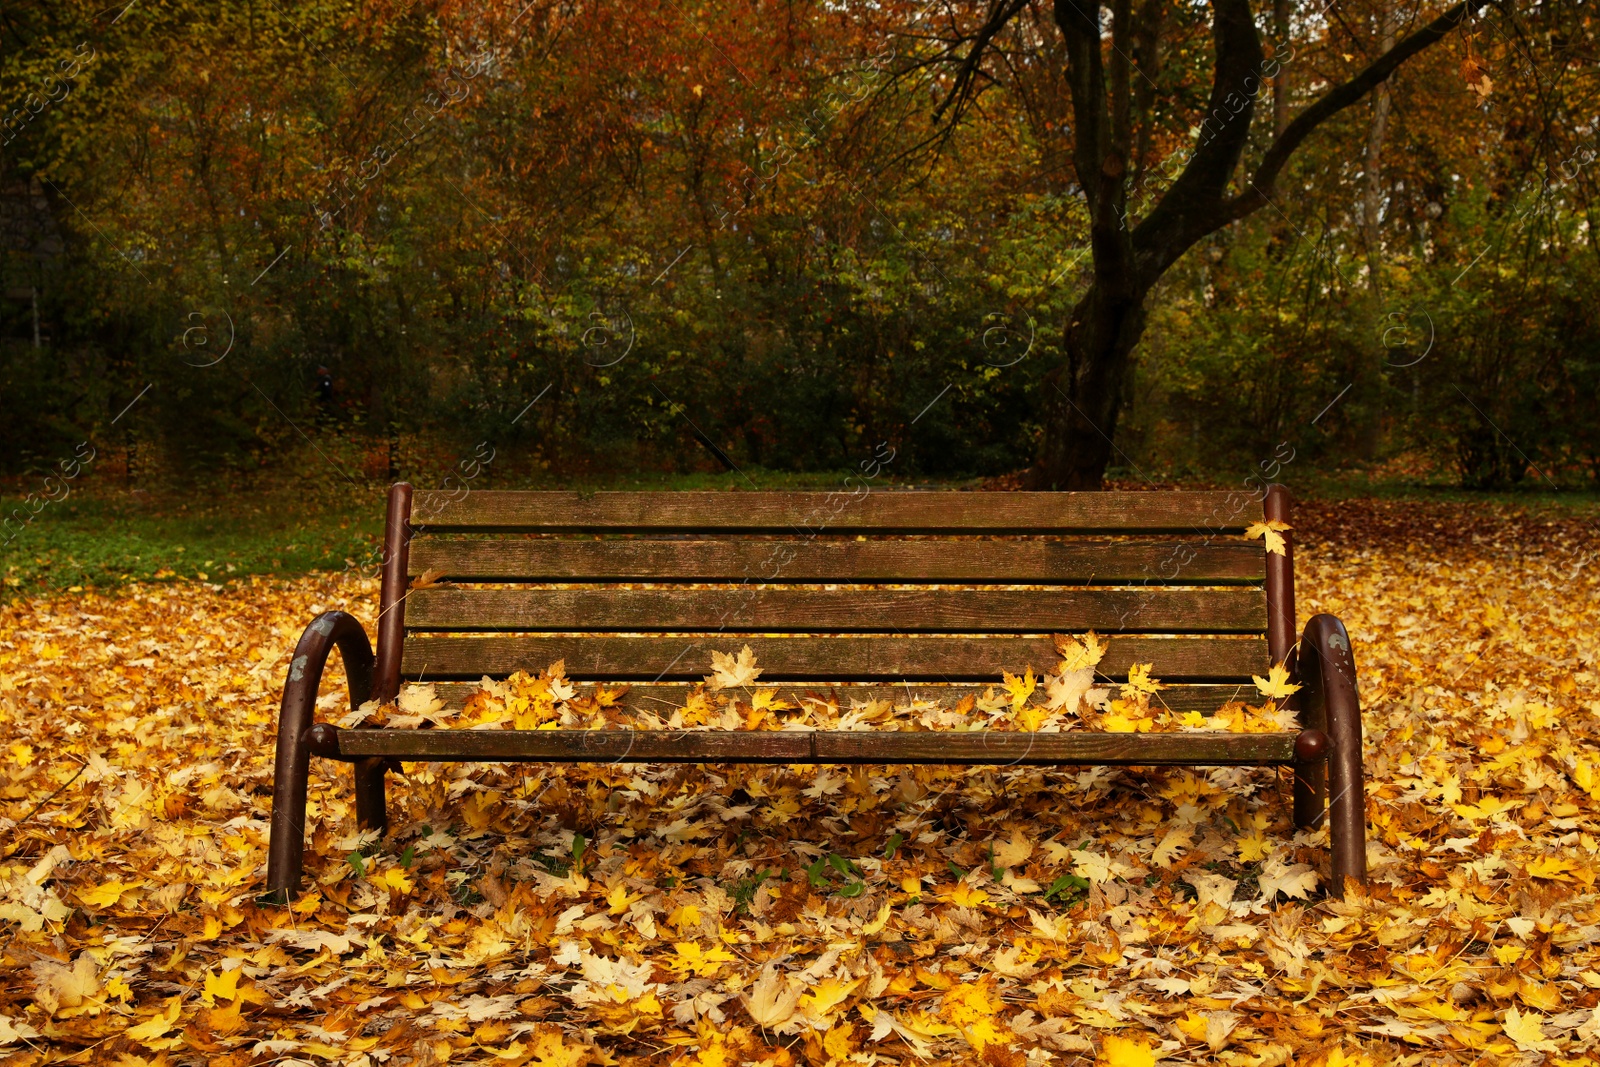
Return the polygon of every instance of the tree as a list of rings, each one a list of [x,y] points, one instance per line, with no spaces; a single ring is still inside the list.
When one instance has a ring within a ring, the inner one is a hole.
[[[1488,2],[1463,0],[1406,36],[1346,80],[1321,92],[1288,122],[1276,121],[1268,108],[1266,148],[1246,175],[1240,175],[1253,130],[1257,97],[1271,85],[1280,104],[1284,60],[1266,56],[1250,0],[1211,0],[1213,60],[1209,94],[1190,145],[1157,169],[1144,152],[1155,120],[1156,94],[1135,87],[1135,76],[1150,84],[1163,57],[1158,46],[1167,12],[1163,0],[1111,0],[1110,37],[1104,33],[1101,0],[1054,0],[1053,19],[1065,43],[1065,76],[1072,105],[1072,165],[1089,214],[1092,278],[1064,326],[1063,361],[1045,374],[1041,399],[1043,434],[1030,480],[1037,489],[1098,489],[1111,459],[1129,363],[1145,329],[1149,294],[1168,269],[1193,245],[1274,202],[1275,182],[1311,132],[1379,87],[1407,60],[1440,41]],[[979,22],[947,38],[940,58],[956,64],[956,73],[935,114],[944,116],[947,130],[974,103],[986,79],[985,64],[1007,26],[1031,8],[1030,0],[992,0]],[[1157,196],[1144,193],[1165,175],[1173,179]]]

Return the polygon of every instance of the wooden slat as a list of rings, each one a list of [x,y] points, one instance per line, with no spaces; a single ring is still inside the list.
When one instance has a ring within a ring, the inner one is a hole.
[[[993,633],[1082,632],[1261,633],[1265,626],[1264,594],[1252,588],[1199,589],[1160,587],[1141,589],[1066,588],[1056,591],[945,589],[918,590],[784,588],[642,589],[460,589],[447,587],[413,590],[407,599],[407,627],[418,630],[508,630],[657,632],[712,629],[722,632],[988,632]]]
[[[481,761],[611,763],[822,763],[877,764],[912,763],[975,765],[1266,765],[1292,762],[1295,732],[1260,734],[1194,733],[1141,734],[964,732],[638,731],[370,730],[356,729],[337,732],[337,750],[340,758],[391,757],[417,761]]]
[[[666,531],[764,531],[806,533],[890,532],[1093,533],[1138,531],[1207,534],[1240,531],[1263,516],[1262,503],[1246,492],[1009,492],[975,493],[880,490],[863,491],[854,488],[835,492],[604,492],[589,494],[566,492],[476,491],[454,500],[445,491],[416,492],[412,515],[413,527],[441,530],[533,530],[583,532]]]
[[[506,675],[517,670],[537,671],[561,659],[570,678],[609,681],[698,679],[709,673],[711,652],[734,652],[748,643],[763,669],[763,682],[803,679],[900,680],[997,680],[1003,670],[1053,670],[1060,658],[1049,637],[730,637],[726,634],[694,637],[530,636],[451,637],[410,635],[406,638],[402,671],[407,678],[448,679]],[[1238,678],[1266,672],[1266,644],[1261,638],[1162,638],[1129,637],[1112,640],[1098,670],[1108,678],[1124,677],[1132,663],[1153,663],[1153,675],[1164,680]]]
[[[649,581],[786,583],[797,582],[918,583],[1109,583],[1198,584],[1264,581],[1264,553],[1259,543],[1182,541],[941,540],[564,540],[447,540],[420,538],[411,543],[410,573],[441,572],[445,579],[566,582]]]
[[[846,710],[855,703],[885,700],[903,707],[915,698],[953,705],[966,696],[981,697],[990,687],[999,691],[999,684],[837,684],[775,684],[778,695],[794,704],[808,698],[835,701]],[[1261,699],[1251,683],[1227,684],[1178,684],[1161,691],[1153,701],[1176,712],[1198,711],[1209,715],[1231,700],[1257,703]],[[633,684],[619,702],[625,708],[648,712],[665,717],[686,704],[689,684]],[[479,687],[479,682],[440,682],[435,685],[436,695],[450,708],[460,707]],[[586,684],[578,683],[580,697],[592,691]]]

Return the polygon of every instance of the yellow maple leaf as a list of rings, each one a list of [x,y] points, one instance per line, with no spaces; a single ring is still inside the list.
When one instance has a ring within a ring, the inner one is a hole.
[[[1153,725],[1152,721],[1139,715],[1128,715],[1119,710],[1104,716],[1101,725],[1106,732],[1119,733],[1150,732]]]
[[[1600,772],[1595,765],[1586,759],[1579,759],[1572,772],[1572,776],[1575,783],[1595,800],[1600,801]]]
[[[707,687],[714,690],[747,686],[755,681],[763,671],[757,666],[754,652],[749,645],[745,645],[736,657],[726,653],[712,652],[713,674],[705,678]]]
[[[997,1027],[991,1018],[984,1018],[976,1021],[962,1029],[962,1034],[971,1045],[975,1051],[981,1054],[988,1045],[1008,1045],[1016,1037]]]
[[[1275,519],[1251,524],[1243,535],[1247,539],[1263,538],[1267,553],[1286,555],[1287,542],[1280,532],[1292,529],[1290,525],[1280,520]]]
[[[1523,800],[1503,800],[1492,795],[1484,795],[1475,805],[1461,804],[1450,805],[1458,815],[1473,821],[1489,818],[1511,809],[1523,806],[1527,802]]]
[[[151,1043],[162,1037],[177,1025],[181,1008],[182,995],[169,998],[164,1009],[149,1017],[143,1022],[129,1028],[126,1032],[127,1036],[143,1043]]]
[[[1553,983],[1540,983],[1523,975],[1518,982],[1518,996],[1527,1005],[1553,1012],[1559,1011],[1564,1005],[1563,994],[1560,988]]]
[[[630,894],[623,882],[619,881],[611,890],[606,897],[610,915],[615,916],[620,915],[627,911],[633,903],[643,898],[645,894],[641,893]]]
[[[1096,1063],[1105,1067],[1152,1067],[1157,1061],[1157,1055],[1153,1047],[1142,1040],[1134,1038],[1125,1038],[1115,1034],[1108,1034],[1104,1039],[1101,1050]]]
[[[539,1033],[534,1040],[532,1051],[535,1057],[530,1063],[537,1067],[575,1067],[590,1060],[590,1049],[580,1044],[567,1045],[560,1031],[549,1030]]]
[[[1130,698],[1138,694],[1153,694],[1165,688],[1163,684],[1149,675],[1154,663],[1131,664],[1129,669],[1128,680],[1122,687],[1124,696]]]
[[[620,700],[630,690],[631,686],[625,683],[613,688],[609,688],[597,685],[591,694],[592,698],[600,708],[607,708],[615,706]]]
[[[973,908],[988,904],[990,900],[986,892],[975,888],[966,881],[961,881],[949,890],[941,891],[938,895],[939,899],[963,907]]]
[[[123,893],[143,885],[143,882],[125,882],[113,880],[91,889],[77,891],[78,899],[93,908],[106,908],[115,904]]]
[[[776,689],[759,689],[754,695],[751,702],[752,711],[775,711],[792,710],[797,706],[779,696]]]
[[[1200,1042],[1205,1042],[1207,1037],[1208,1021],[1206,1016],[1194,1010],[1190,1010],[1182,1017],[1175,1020],[1174,1024],[1180,1032],[1193,1041]]]
[[[907,1030],[919,1036],[934,1039],[950,1036],[959,1032],[959,1028],[954,1025],[942,1022],[936,1017],[928,1013],[911,1011],[899,1018],[900,1024]]]
[[[1003,1005],[995,986],[995,979],[987,975],[975,982],[957,984],[943,995],[939,1016],[952,1024],[965,1028],[981,1020],[994,1016]]]
[[[1559,1050],[1557,1043],[1546,1037],[1543,1029],[1544,1017],[1533,1012],[1524,1015],[1513,1005],[1507,1012],[1503,1026],[1505,1034],[1524,1052],[1554,1052]]]
[[[1553,856],[1542,856],[1526,866],[1529,877],[1551,880],[1571,880],[1564,877],[1578,865],[1574,861]]]
[[[1237,842],[1237,848],[1241,862],[1253,862],[1263,859],[1267,853],[1267,841],[1259,830],[1249,835],[1240,837]]]
[[[666,966],[678,973],[700,977],[714,977],[720,969],[722,963],[734,961],[735,956],[719,946],[706,951],[696,942],[680,942],[673,944],[677,959],[666,961]]]
[[[848,1059],[854,1051],[854,1026],[847,1022],[842,1022],[830,1028],[824,1035],[822,1042],[824,1051],[834,1060],[843,1061]]]
[[[1019,677],[1006,672],[1001,673],[1004,686],[1011,696],[1013,714],[1018,713],[1035,692],[1037,684],[1032,668],[1028,667],[1023,677]]]
[[[801,1007],[808,1013],[819,1018],[823,1017],[837,1008],[862,982],[860,978],[846,984],[830,977],[817,982],[808,993],[804,994],[801,999]]]
[[[404,870],[398,867],[392,867],[369,877],[372,884],[405,894],[412,892],[414,883]]]
[[[1071,672],[1094,667],[1102,660],[1107,648],[1106,642],[1091,630],[1079,638],[1063,635],[1053,635],[1053,640],[1059,653],[1062,657],[1061,672]]]
[[[206,972],[202,994],[202,1000],[209,1006],[214,1005],[217,998],[232,1001],[237,1000],[239,995],[237,989],[241,973],[239,967],[234,969],[218,972]]]
[[[1273,699],[1286,698],[1301,690],[1302,685],[1289,682],[1290,674],[1286,666],[1274,663],[1269,669],[1269,677],[1252,676],[1253,682],[1263,696]]]

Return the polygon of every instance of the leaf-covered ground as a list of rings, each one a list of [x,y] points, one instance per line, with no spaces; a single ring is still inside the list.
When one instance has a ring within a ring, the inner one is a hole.
[[[376,586],[346,577],[146,585],[18,603],[0,610],[0,1063],[247,1064],[919,1063],[1591,1063],[1600,1035],[1600,702],[1593,527],[1484,510],[1356,503],[1308,510],[1300,525],[1300,613],[1339,613],[1354,635],[1365,704],[1372,889],[1340,904],[1325,899],[1326,835],[1290,832],[1285,778],[1271,771],[1008,770],[422,766],[390,785],[393,832],[380,842],[356,834],[347,774],[314,764],[307,894],[291,909],[256,904],[264,871],[274,715],[289,651],[314,611],[340,606],[370,620]],[[328,685],[326,718],[347,713]]]

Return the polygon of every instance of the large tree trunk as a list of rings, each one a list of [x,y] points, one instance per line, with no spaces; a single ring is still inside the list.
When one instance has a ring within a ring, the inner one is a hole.
[[[1065,336],[1066,362],[1045,374],[1041,404],[1046,428],[1030,478],[1030,488],[1052,490],[1093,490],[1101,488],[1104,472],[1113,459],[1115,433],[1131,354],[1141,336],[1146,322],[1145,293],[1126,290],[1118,295],[1096,282],[1074,308]]]

